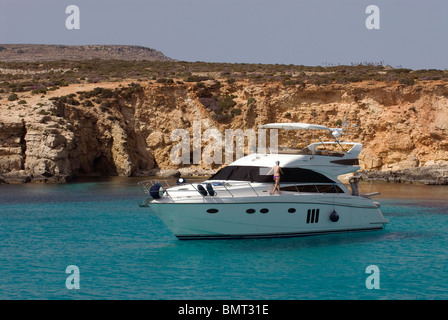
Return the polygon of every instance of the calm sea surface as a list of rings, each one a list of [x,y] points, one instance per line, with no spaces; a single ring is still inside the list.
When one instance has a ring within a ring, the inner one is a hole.
[[[374,198],[381,202],[383,214],[391,221],[384,231],[281,239],[191,241],[178,241],[152,211],[139,205],[146,196],[137,185],[138,178],[114,178],[100,181],[93,180],[61,185],[0,185],[0,299],[448,299],[448,187],[386,184],[375,185],[382,194]],[[79,289],[67,289],[66,280],[71,274],[65,272],[68,265],[76,265],[79,269]],[[365,271],[371,265],[377,266],[380,276],[372,283],[379,284],[380,289],[367,289],[366,280],[371,274]]]

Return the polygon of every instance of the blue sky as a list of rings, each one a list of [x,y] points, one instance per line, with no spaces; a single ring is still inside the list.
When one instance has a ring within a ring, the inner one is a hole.
[[[126,44],[147,46],[161,51],[171,58],[187,61],[296,64],[307,65],[345,64],[367,62],[384,62],[395,67],[400,66],[416,69],[448,69],[448,0],[274,0],[125,0],[0,0],[0,43],[33,43],[74,45],[89,44]],[[65,26],[66,15],[65,10],[68,5],[77,5],[80,10],[80,30],[68,30]],[[380,8],[380,30],[368,30],[364,23],[369,15],[365,13],[366,7],[373,4]]]

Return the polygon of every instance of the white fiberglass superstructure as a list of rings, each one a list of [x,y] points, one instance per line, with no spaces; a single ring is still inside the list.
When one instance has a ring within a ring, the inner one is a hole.
[[[241,158],[226,166],[208,179],[199,183],[183,183],[181,178],[174,187],[160,181],[149,180],[138,183],[149,196],[147,203],[159,216],[178,239],[217,239],[240,238],[284,237],[325,234],[345,232],[382,230],[388,222],[380,210],[380,205],[369,198],[372,194],[359,194],[356,180],[351,186],[351,190],[338,180],[338,176],[359,170],[358,156],[362,149],[361,143],[338,141],[341,131],[318,125],[299,123],[274,123],[259,126],[263,129],[277,129],[291,131],[305,130],[309,134],[315,130],[323,130],[333,141],[324,141],[319,137],[317,142],[312,143],[301,149],[293,147],[279,148],[273,153],[265,151],[253,153]],[[271,169],[278,160],[283,172],[280,176],[280,193],[272,194],[274,183]]]

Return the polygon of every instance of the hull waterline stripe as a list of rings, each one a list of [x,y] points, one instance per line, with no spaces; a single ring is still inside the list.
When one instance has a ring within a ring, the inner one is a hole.
[[[349,229],[345,229],[329,231],[316,231],[296,233],[286,233],[250,234],[234,234],[236,235],[229,234],[225,234],[211,235],[207,234],[199,235],[175,235],[180,240],[193,240],[198,239],[202,240],[221,239],[242,239],[265,238],[275,238],[296,237],[311,236],[316,235],[333,234],[351,232],[358,232],[375,231],[382,230],[383,226],[379,227],[373,228]]]

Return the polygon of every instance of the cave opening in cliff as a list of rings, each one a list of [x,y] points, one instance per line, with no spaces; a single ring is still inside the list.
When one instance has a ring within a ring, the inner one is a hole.
[[[26,152],[27,146],[25,136],[26,138],[27,130],[25,123],[23,121],[22,133],[21,131],[20,141],[21,153],[22,159],[21,166],[21,170],[25,170]]]
[[[100,156],[94,159],[93,165],[93,169],[94,173],[97,173],[103,176],[118,176],[118,171],[116,166],[114,162],[103,154],[100,155]]]

